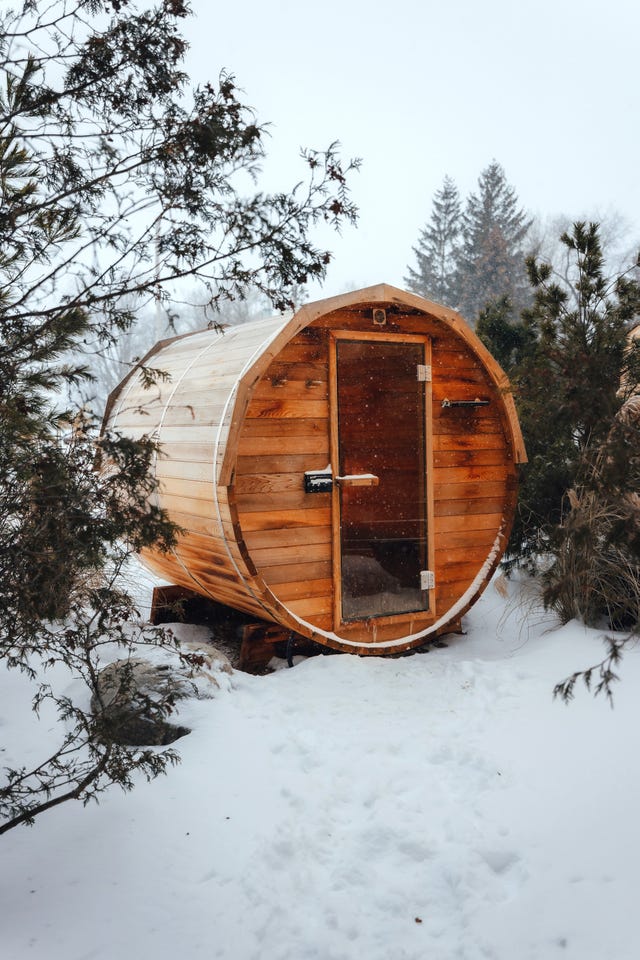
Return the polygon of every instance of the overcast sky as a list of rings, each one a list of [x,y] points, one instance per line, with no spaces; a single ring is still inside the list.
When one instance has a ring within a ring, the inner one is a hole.
[[[301,146],[321,148],[338,139],[344,156],[362,157],[362,172],[353,176],[353,195],[360,209],[359,226],[327,240],[336,254],[322,292],[324,296],[383,281],[401,286],[420,228],[429,217],[432,197],[448,173],[465,195],[476,186],[478,174],[493,159],[500,161],[524,208],[543,217],[564,213],[573,218],[617,211],[628,219],[630,243],[640,237],[639,129],[640,5],[637,0],[542,0],[532,4],[511,0],[398,0],[380,5],[362,0],[327,0],[314,5],[297,0],[241,0],[235,4],[192,0],[195,18],[189,27],[189,71],[195,82],[216,78],[223,67],[232,72],[260,121],[272,124],[266,173],[270,187],[286,188],[305,174],[297,155]]]

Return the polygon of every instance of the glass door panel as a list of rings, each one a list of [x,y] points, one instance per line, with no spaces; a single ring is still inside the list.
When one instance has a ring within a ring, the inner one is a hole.
[[[418,365],[425,363],[425,342],[402,342],[380,339],[336,339],[336,363],[339,460],[336,481],[339,488],[342,619],[346,621],[427,611],[429,594],[421,588],[421,572],[427,568],[427,530],[425,428],[425,383],[418,380]]]

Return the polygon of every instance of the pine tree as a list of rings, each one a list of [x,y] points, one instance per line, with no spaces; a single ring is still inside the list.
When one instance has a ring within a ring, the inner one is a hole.
[[[570,535],[570,491],[591,486],[606,473],[608,488],[622,501],[626,492],[637,495],[638,491],[628,487],[630,476],[629,437],[638,424],[620,428],[619,411],[640,388],[640,350],[629,348],[628,326],[640,312],[640,283],[626,275],[608,279],[604,273],[598,224],[578,222],[560,239],[573,260],[568,284],[553,282],[551,265],[528,259],[527,266],[534,293],[533,306],[523,312],[526,341],[522,358],[514,373],[519,411],[529,458],[524,474],[510,553],[522,560],[545,554],[558,557],[566,550],[566,537]],[[594,609],[585,600],[582,612]],[[553,590],[546,597],[551,603]]]
[[[430,220],[420,233],[418,243],[413,249],[417,262],[416,269],[409,267],[405,280],[410,290],[424,297],[446,305],[455,306],[457,296],[453,281],[457,246],[460,233],[461,215],[461,205],[457,186],[452,179],[446,176],[441,187],[434,196]]]
[[[531,333],[517,317],[509,297],[505,295],[492,302],[487,303],[484,309],[480,311],[476,332],[485,345],[504,370],[509,374],[517,368],[530,341]]]
[[[507,295],[518,314],[528,299],[528,289],[524,264],[523,244],[532,222],[519,206],[515,190],[507,183],[505,173],[500,164],[494,161],[481,174],[478,181],[478,191],[468,197],[461,221],[461,242],[457,250],[455,274],[453,280],[458,296],[456,307],[470,323],[475,323],[479,313],[487,304]]]

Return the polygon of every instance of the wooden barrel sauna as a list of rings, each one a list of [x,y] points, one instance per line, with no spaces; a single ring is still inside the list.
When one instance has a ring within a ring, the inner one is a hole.
[[[151,434],[162,446],[157,461],[158,501],[184,530],[172,554],[144,552],[143,562],[162,578],[330,647],[363,655],[404,651],[459,627],[461,617],[485,588],[507,545],[516,501],[518,466],[527,459],[507,377],[463,319],[456,312],[385,284],[304,305],[295,315],[194,333],[161,342],[141,361],[168,372],[169,380],[147,389],[137,367],[109,397],[105,425],[132,437]]]

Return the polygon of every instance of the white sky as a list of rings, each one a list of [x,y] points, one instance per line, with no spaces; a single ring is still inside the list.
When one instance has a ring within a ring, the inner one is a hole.
[[[336,254],[323,289],[325,296],[381,281],[401,286],[420,228],[430,215],[432,195],[449,173],[464,195],[475,188],[479,172],[494,158],[502,164],[522,203],[532,214],[580,216],[620,212],[630,223],[630,242],[640,236],[640,192],[638,158],[640,4],[635,0],[539,0],[534,5],[512,0],[397,0],[381,6],[362,0],[328,0],[312,6],[297,0],[243,0],[234,4],[192,0],[195,18],[187,30],[191,46],[187,67],[194,81],[215,80],[223,67],[232,72],[260,121],[272,124],[265,171],[270,188],[287,188],[305,175],[298,156],[300,146],[322,148],[339,139],[344,157],[361,156],[364,166],[352,179],[354,198],[360,209],[359,227],[322,239]]]

